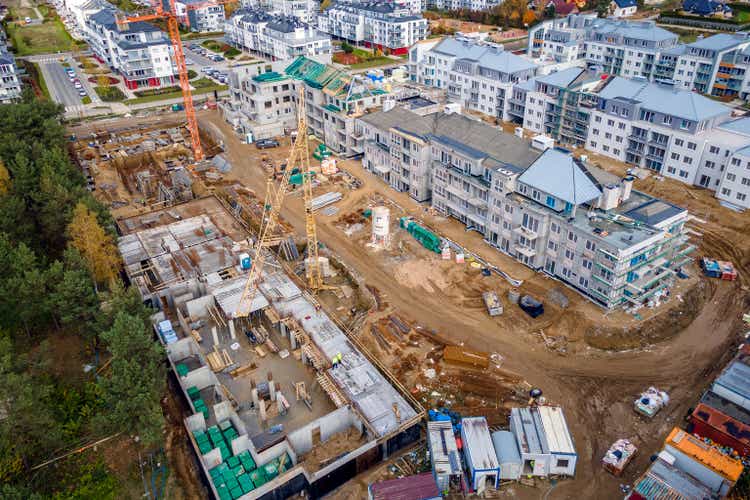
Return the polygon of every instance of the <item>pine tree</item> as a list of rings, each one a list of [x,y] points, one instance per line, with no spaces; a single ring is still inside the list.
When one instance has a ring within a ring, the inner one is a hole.
[[[121,311],[116,316],[111,329],[105,332],[101,336],[112,356],[110,376],[100,381],[107,409],[100,417],[106,427],[138,435],[146,447],[160,443],[164,419],[161,407],[161,399],[166,390],[166,374],[163,349],[153,338],[150,329],[141,318]]]

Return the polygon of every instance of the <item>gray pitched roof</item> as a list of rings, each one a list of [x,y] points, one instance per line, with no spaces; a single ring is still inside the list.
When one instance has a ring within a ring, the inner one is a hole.
[[[696,40],[696,41],[687,45],[690,47],[719,51],[725,50],[731,48],[748,41],[747,35],[721,33],[715,35]]]
[[[638,101],[643,108],[654,111],[694,121],[699,121],[731,113],[731,108],[699,94],[682,90],[677,90],[672,87],[640,80],[631,80],[620,77],[613,77],[598,93],[599,97],[606,99],[613,99],[618,97]]]
[[[567,87],[572,82],[576,80],[585,70],[579,67],[572,67],[545,75],[536,77],[536,81],[542,83],[559,87]]]
[[[462,40],[450,37],[444,39],[433,48],[432,51],[462,59],[477,62],[481,67],[490,69],[505,73],[512,73],[537,68],[536,64],[522,57],[503,50],[502,46],[483,44],[467,40]]]
[[[422,116],[400,107],[396,107],[388,111],[381,111],[364,115],[361,120],[383,130],[394,129],[426,140],[429,139],[443,143],[471,157],[484,160],[484,166],[488,168],[506,168],[513,171],[521,171],[533,162],[541,153],[531,148],[528,141],[506,133],[479,120],[473,119],[460,114],[452,114],[438,113]]]
[[[602,193],[599,186],[583,165],[568,153],[558,149],[554,148],[547,150],[527,169],[519,176],[518,181],[526,184],[538,190],[574,205],[585,203],[598,198]]]

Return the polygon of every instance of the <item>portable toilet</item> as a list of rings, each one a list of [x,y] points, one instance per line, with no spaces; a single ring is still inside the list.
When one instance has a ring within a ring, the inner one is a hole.
[[[251,267],[251,259],[249,254],[247,253],[241,253],[239,256],[241,270],[249,270]]]

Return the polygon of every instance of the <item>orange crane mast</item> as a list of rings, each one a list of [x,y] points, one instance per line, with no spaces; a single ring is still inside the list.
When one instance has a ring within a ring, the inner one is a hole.
[[[174,59],[177,68],[187,122],[187,127],[190,134],[195,162],[205,159],[205,155],[201,142],[189,81],[187,68],[181,39],[179,31],[179,19],[176,13],[175,0],[169,0],[170,10],[165,12],[162,4],[158,2],[153,5],[154,12],[150,13],[131,16],[118,16],[117,24],[122,25],[133,22],[144,21],[152,21],[162,19],[166,21],[168,33],[173,47]]]

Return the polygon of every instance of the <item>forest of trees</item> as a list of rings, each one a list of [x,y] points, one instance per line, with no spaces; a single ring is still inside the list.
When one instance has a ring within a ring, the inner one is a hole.
[[[162,348],[154,339],[149,314],[135,289],[126,290],[120,282],[114,223],[106,209],[87,191],[82,174],[69,159],[65,131],[60,122],[62,107],[26,94],[21,103],[0,106],[0,328],[0,499],[56,498],[118,498],[119,481],[98,458],[76,456],[36,471],[31,468],[68,450],[118,432],[144,450],[160,446],[163,440],[164,418],[160,402],[166,391],[166,373]],[[60,361],[53,351],[63,343],[80,353],[80,357]],[[83,364],[94,366],[86,373]]]

